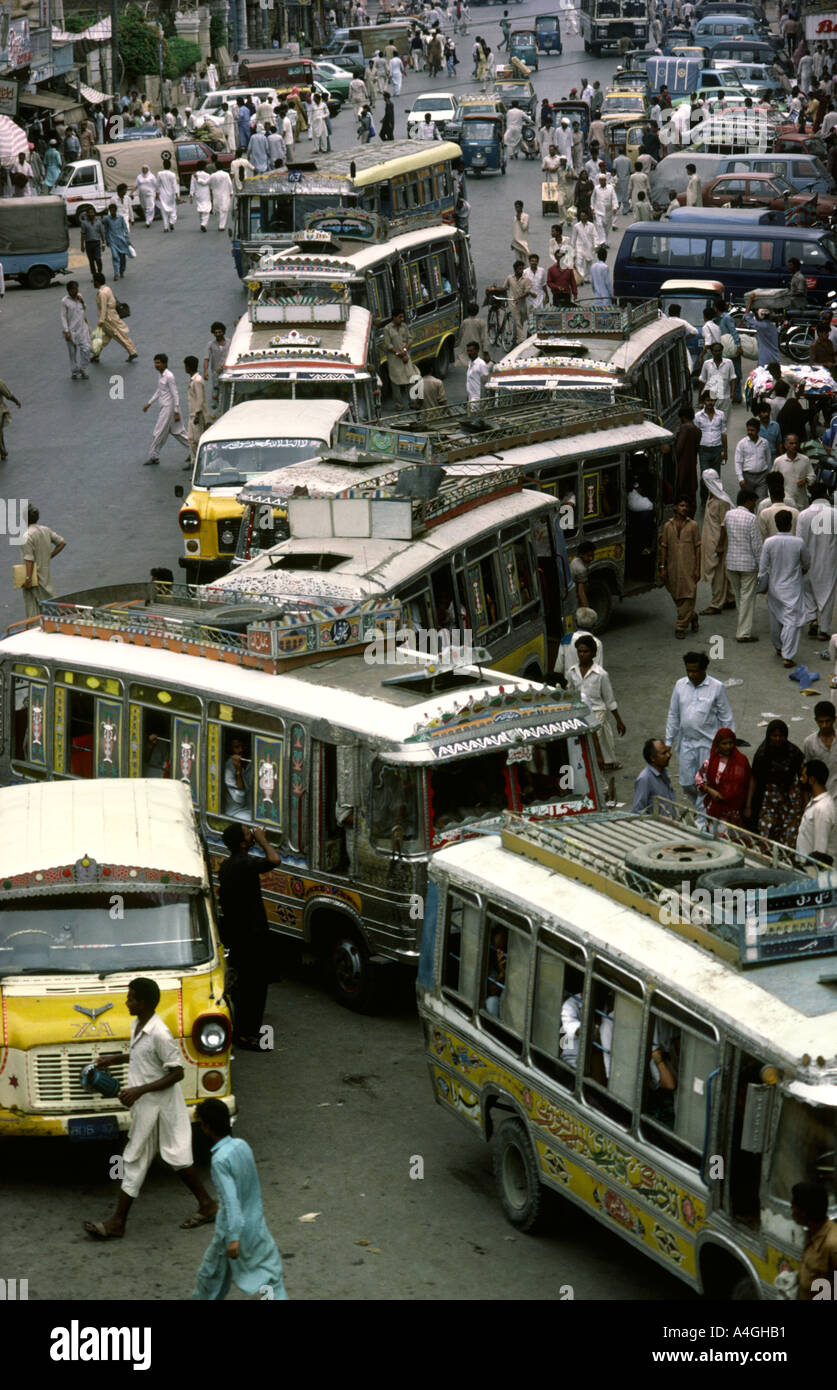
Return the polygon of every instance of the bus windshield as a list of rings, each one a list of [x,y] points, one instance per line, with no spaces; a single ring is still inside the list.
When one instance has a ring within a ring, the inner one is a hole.
[[[229,405],[241,403],[250,400],[342,400],[352,405],[356,402],[361,419],[371,418],[374,411],[371,401],[371,380],[359,383],[353,375],[324,373],[315,377],[300,377],[278,376],[274,379],[250,379],[238,376],[231,384]]]
[[[206,486],[225,486],[242,485],[259,475],[286,465],[317,456],[325,447],[324,441],[312,438],[299,437],[295,438],[265,438],[249,440],[219,440],[202,444],[199,450],[194,483]]]
[[[792,1188],[796,1183],[804,1181],[825,1186],[828,1190],[830,1203],[837,1199],[837,1183],[835,1179],[835,1149],[837,1145],[837,1108],[825,1106],[812,1106],[791,1097],[784,1097],[772,1168],[772,1194],[782,1201],[790,1202]]]
[[[489,753],[468,760],[467,765],[459,762],[430,769],[429,780],[433,844],[437,845],[449,838],[459,838],[451,833],[483,821],[496,819],[504,809],[511,809],[507,757],[506,753]]]
[[[199,894],[126,893],[122,897],[121,917],[112,916],[112,893],[87,893],[69,893],[9,903],[0,913],[0,976],[48,973],[88,974],[149,969],[185,969],[210,959],[212,951],[208,920]]]

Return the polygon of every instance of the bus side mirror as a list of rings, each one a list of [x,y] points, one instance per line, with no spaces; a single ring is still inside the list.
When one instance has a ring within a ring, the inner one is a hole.
[[[184,489],[182,485],[175,485],[174,490],[174,496],[179,499],[182,499],[184,496]]]
[[[338,803],[344,806],[357,807],[360,801],[358,782],[356,748],[352,745],[337,745],[336,750],[337,796]]]
[[[763,1153],[766,1147],[775,1094],[776,1086],[751,1083],[747,1085],[741,1144],[742,1150],[754,1153]]]

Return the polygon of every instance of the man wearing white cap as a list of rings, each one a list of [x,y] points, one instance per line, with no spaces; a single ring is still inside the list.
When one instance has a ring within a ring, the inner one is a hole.
[[[735,608],[733,591],[726,570],[723,549],[724,517],[732,507],[732,500],[724,490],[717,469],[705,469],[702,474],[702,480],[709,494],[705,508],[701,539],[702,569],[702,581],[711,583],[711,602],[701,615],[716,615],[726,608]]]
[[[567,160],[568,164],[572,162],[572,134],[567,118],[562,118],[560,126],[555,132],[554,143],[560,156],[563,156]]]

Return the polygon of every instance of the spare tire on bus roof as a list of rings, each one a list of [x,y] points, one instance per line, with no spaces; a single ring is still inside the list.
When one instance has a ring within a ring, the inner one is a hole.
[[[715,869],[702,874],[697,881],[696,887],[714,892],[725,890],[756,890],[806,882],[810,888],[814,884],[802,870],[798,872],[777,867],[764,868],[755,866],[748,866],[735,869]]]
[[[626,867],[663,886],[676,886],[685,881],[694,882],[699,876],[715,871],[738,869],[743,863],[743,855],[734,845],[722,840],[706,841],[686,835],[678,835],[674,829],[671,837],[663,842],[638,846],[625,853]]]

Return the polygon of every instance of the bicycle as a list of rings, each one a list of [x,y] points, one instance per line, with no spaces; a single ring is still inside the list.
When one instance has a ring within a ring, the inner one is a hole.
[[[510,307],[510,299],[501,296],[490,294],[489,299],[490,304],[487,321],[487,330],[489,339],[493,346],[503,348],[508,352],[517,344],[517,328]]]

